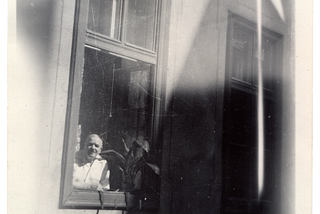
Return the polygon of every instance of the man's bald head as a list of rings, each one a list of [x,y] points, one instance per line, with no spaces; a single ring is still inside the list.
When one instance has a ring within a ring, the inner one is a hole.
[[[86,153],[88,159],[93,159],[97,157],[100,153],[102,149],[103,145],[102,139],[96,134],[91,134],[87,136],[85,140],[85,145],[84,149]]]

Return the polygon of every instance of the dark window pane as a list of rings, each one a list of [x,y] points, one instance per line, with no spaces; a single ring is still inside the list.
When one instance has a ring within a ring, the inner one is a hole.
[[[150,50],[154,50],[155,23],[156,15],[156,0],[129,0],[128,3],[128,11],[127,18],[125,26],[126,26],[126,42]]]
[[[122,4],[121,0],[91,0],[89,4],[89,11],[87,28],[92,31],[102,34],[111,38],[118,39],[119,41],[120,37],[120,33],[121,13],[121,4]]]

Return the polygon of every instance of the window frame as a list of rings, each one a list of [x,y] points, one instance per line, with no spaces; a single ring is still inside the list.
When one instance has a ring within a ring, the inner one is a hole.
[[[115,39],[109,37],[96,32],[91,31],[86,29],[86,25],[85,24],[86,38],[85,43],[91,46],[97,46],[102,48],[102,49],[110,51],[120,55],[125,55],[128,57],[134,58],[148,63],[155,64],[157,63],[157,47],[159,47],[156,40],[157,40],[159,32],[159,25],[157,24],[160,20],[159,9],[162,1],[158,0],[156,6],[155,10],[156,14],[154,25],[155,34],[153,38],[153,51],[130,43],[126,41],[127,35],[126,28],[124,27],[128,14],[127,15],[128,7],[128,0],[123,0],[122,5],[123,5],[121,17],[122,16],[120,27],[120,36],[119,40]],[[89,16],[87,14],[85,17]]]
[[[252,65],[250,77],[250,82],[243,81],[232,76],[232,72],[233,52],[232,48],[233,35],[235,27],[249,34],[253,35],[253,42],[252,49],[254,50],[255,48],[257,37],[256,32],[257,24],[251,21],[246,19],[241,16],[229,11],[228,22],[226,48],[225,91],[224,92],[224,108],[223,121],[222,160],[223,167],[222,172],[222,189],[223,187],[221,212],[240,212],[255,213],[254,207],[259,207],[257,206],[260,202],[260,206],[271,206],[273,202],[267,197],[265,192],[261,195],[259,201],[256,193],[258,189],[257,187],[252,187],[252,182],[249,188],[251,192],[247,195],[255,197],[238,197],[229,195],[234,189],[231,191],[230,178],[224,179],[229,175],[230,171],[227,167],[230,167],[231,158],[230,151],[237,151],[238,157],[240,152],[233,148],[246,148],[249,152],[248,158],[255,161],[256,156],[258,153],[257,147],[253,146],[252,142],[248,145],[237,144],[231,141],[230,135],[228,134],[232,126],[228,121],[236,120],[231,117],[231,113],[234,109],[231,106],[231,94],[234,93],[243,94],[252,98],[252,101],[247,104],[255,107],[256,103],[258,87],[253,80],[253,73],[256,72],[253,65],[255,60],[254,51],[251,50],[251,57],[254,57],[251,61]],[[273,42],[275,58],[273,75],[275,79],[279,80],[279,84],[273,84],[271,90],[265,87],[263,88],[264,102],[272,102],[272,115],[275,115],[275,109],[281,109],[281,102],[282,98],[281,91],[281,80],[283,69],[282,59],[283,51],[283,36],[280,34],[264,27],[262,27],[262,38],[266,39],[266,38]],[[264,155],[266,161],[267,153],[274,154],[281,144],[278,144],[280,130],[274,129],[274,137],[275,141],[268,145],[269,149],[265,143]],[[277,118],[274,118],[274,124],[281,128],[281,117]],[[257,173],[257,169],[253,164],[249,166],[251,171]],[[274,160],[270,160],[269,164],[274,167],[275,165]],[[268,176],[264,167],[264,177]],[[265,184],[266,187],[268,185],[275,180],[271,180],[269,184]]]
[[[255,94],[258,88],[253,79],[253,74],[256,72],[253,65],[254,63],[255,57],[253,57],[251,70],[249,82],[244,81],[236,78],[232,76],[232,70],[231,66],[233,58],[232,49],[232,44],[227,43],[226,80],[226,87],[230,90],[232,88],[243,91],[248,93]],[[228,19],[228,23],[227,40],[231,42],[232,38],[233,29],[238,28],[244,32],[253,35],[254,42],[253,43],[253,49],[255,49],[257,41],[256,28],[257,28],[256,23],[250,21],[236,14],[229,11]],[[276,60],[274,64],[279,66],[274,66],[274,76],[278,79],[280,78],[282,70],[282,56],[283,36],[280,34],[264,27],[262,27],[262,38],[270,40],[274,45],[274,51]],[[274,86],[271,90],[264,87],[265,96],[270,99],[274,99],[274,91],[278,89]],[[250,54],[254,55],[254,51]]]
[[[126,57],[130,57],[139,60],[155,65],[155,73],[153,83],[152,115],[154,115],[151,119],[151,135],[149,139],[153,143],[152,147],[157,149],[156,153],[160,152],[162,146],[159,135],[162,120],[159,116],[164,109],[164,92],[165,86],[164,82],[166,73],[165,65],[167,61],[168,42],[166,39],[168,32],[168,25],[169,17],[168,13],[170,5],[167,0],[158,0],[157,26],[156,27],[156,38],[155,46],[158,47],[156,52],[148,51],[138,48],[121,44],[117,41],[108,38],[96,36],[93,38],[91,33],[87,31],[87,20],[89,4],[89,0],[77,0],[75,6],[75,10],[73,36],[73,42],[71,52],[70,70],[65,128],[62,158],[60,197],[59,205],[60,209],[73,208],[84,209],[82,208],[97,209],[115,209],[126,210],[130,209],[149,210],[159,209],[159,198],[155,202],[153,196],[142,191],[134,194],[130,193],[109,191],[102,194],[96,191],[78,190],[72,188],[72,176],[75,152],[75,142],[77,134],[80,105],[80,101],[82,82],[82,73],[84,62],[84,51],[86,45],[100,48]]]

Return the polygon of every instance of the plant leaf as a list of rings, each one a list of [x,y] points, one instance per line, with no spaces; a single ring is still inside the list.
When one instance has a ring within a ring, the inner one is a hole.
[[[124,157],[119,153],[114,150],[105,150],[101,152],[100,155],[105,156],[105,155],[110,157],[111,155],[114,160],[116,156],[116,159],[120,160],[120,162],[124,163],[126,162]]]
[[[129,152],[129,149],[124,139],[122,139],[122,141],[124,145],[126,152]]]
[[[137,144],[143,148],[146,152],[149,152],[150,148],[148,141],[140,139],[136,139],[135,142],[137,142]]]
[[[157,165],[148,163],[146,163],[155,173],[159,175],[160,173],[160,169]]]

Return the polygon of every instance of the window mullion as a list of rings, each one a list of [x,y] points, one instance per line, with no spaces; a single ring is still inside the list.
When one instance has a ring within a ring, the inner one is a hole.
[[[107,41],[106,39],[97,37],[95,35],[91,35],[89,34],[86,39],[86,44],[87,44],[94,47],[121,55],[139,60],[152,64],[156,64],[156,54],[140,50],[125,46],[121,44]]]
[[[127,15],[128,7],[128,0],[123,0],[123,6],[122,10],[123,12],[122,16],[121,31],[122,32],[121,35],[121,41],[123,46],[125,45],[126,37],[126,35],[127,31],[125,26],[128,24],[127,21],[128,13]]]

